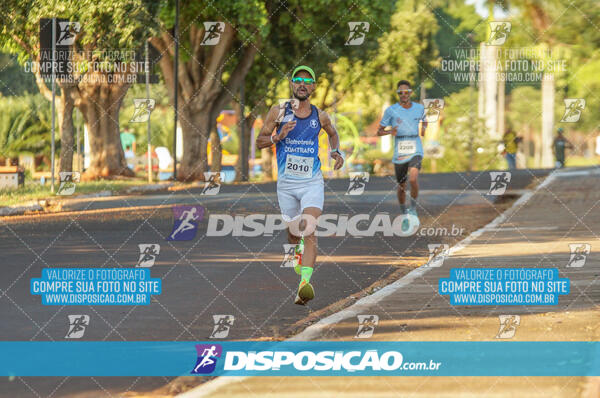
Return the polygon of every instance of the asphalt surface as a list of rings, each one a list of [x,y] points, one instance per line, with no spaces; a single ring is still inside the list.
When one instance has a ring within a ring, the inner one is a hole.
[[[505,196],[484,195],[490,187],[490,173],[458,173],[422,175],[419,213],[422,227],[447,228],[446,236],[385,237],[380,234],[373,237],[320,237],[316,272],[312,281],[318,296],[305,307],[292,304],[299,277],[289,268],[282,267],[285,232],[276,232],[271,236],[245,237],[206,237],[208,219],[211,214],[245,215],[258,213],[278,214],[275,184],[224,185],[216,196],[200,196],[202,187],[134,196],[78,200],[62,205],[66,213],[0,218],[0,248],[1,254],[0,307],[3,317],[0,327],[0,339],[7,341],[64,341],[69,328],[68,314],[86,314],[91,318],[81,341],[205,341],[213,331],[213,315],[233,315],[235,319],[226,339],[231,340],[285,338],[308,316],[359,292],[395,272],[411,269],[423,263],[428,255],[427,243],[454,243],[494,218],[525,190],[537,184],[549,171],[522,170],[514,172]],[[158,243],[161,248],[151,272],[152,277],[162,279],[162,294],[153,297],[151,305],[131,306],[42,306],[40,297],[30,294],[30,279],[40,277],[43,268],[62,267],[118,268],[135,267],[140,254],[137,244]],[[127,391],[151,390],[168,382],[170,378],[111,378],[20,377],[0,382],[0,397],[118,396]],[[399,213],[393,177],[372,177],[361,196],[347,196],[348,179],[327,180],[324,212],[345,215],[387,213],[393,218]],[[188,241],[166,241],[173,228],[172,204],[201,205],[206,210],[195,239]]]
[[[469,241],[454,246],[451,254],[435,266],[418,268],[392,286],[393,292],[377,292],[366,301],[333,315],[320,324],[312,326],[294,338],[298,340],[358,342],[355,337],[360,329],[358,314],[370,314],[379,317],[367,341],[434,342],[504,342],[508,345],[518,342],[587,342],[600,340],[600,277],[600,258],[593,252],[600,232],[599,192],[600,168],[584,170],[564,170],[545,180],[544,185],[524,196],[500,217],[471,236]],[[307,384],[311,389],[311,397],[405,397],[417,398],[442,397],[533,397],[600,398],[600,377],[583,377],[579,376],[514,376],[492,377],[447,376],[425,377],[405,375],[401,377],[378,376],[362,377],[346,376],[250,377],[238,380],[226,376],[187,392],[181,398],[219,397],[238,398],[250,396],[267,397],[305,398]],[[468,305],[450,304],[449,296],[439,294],[439,280],[448,277],[451,269],[487,268],[518,268],[533,269],[554,268],[569,284],[569,294],[561,294],[555,305]],[[588,374],[592,374],[593,361],[600,356],[591,349],[577,357],[579,362],[588,364]],[[509,369],[515,369],[515,360],[497,360]],[[508,315],[514,322],[508,327],[500,321]],[[559,365],[566,363],[561,357],[549,362]],[[584,243],[589,245],[589,253],[582,252]],[[573,245],[579,249],[580,255],[573,255]]]

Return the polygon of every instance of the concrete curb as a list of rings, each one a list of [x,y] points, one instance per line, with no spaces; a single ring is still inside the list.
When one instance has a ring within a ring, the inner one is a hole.
[[[0,208],[0,216],[6,216],[19,215],[23,214],[28,211],[43,211],[43,208],[37,203],[33,203],[31,204],[27,204],[16,206],[8,206]],[[32,202],[27,202],[30,203]]]
[[[78,201],[82,199],[90,199],[102,197],[119,196],[130,194],[136,194],[163,190],[167,190],[175,185],[175,183],[167,183],[159,184],[152,184],[136,186],[129,188],[123,192],[117,192],[109,190],[105,190],[93,193],[66,197],[56,196],[48,198],[39,199],[35,201],[31,201],[20,205],[0,207],[0,216],[12,216],[21,215],[30,211],[43,211],[49,201],[56,205],[66,204],[72,201]]]
[[[165,184],[155,183],[157,184],[152,184],[136,186],[130,188],[125,191],[126,194],[133,193],[148,192],[161,190],[166,189],[168,189],[176,185],[174,184],[176,183],[163,183]]]

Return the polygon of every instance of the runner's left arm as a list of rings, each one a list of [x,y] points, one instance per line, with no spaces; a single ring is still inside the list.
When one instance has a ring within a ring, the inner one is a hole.
[[[319,115],[319,119],[322,127],[328,135],[330,147],[332,150],[339,149],[340,142],[338,133],[331,121],[328,114],[324,111],[320,111]],[[343,166],[344,160],[342,156],[338,153],[334,152],[330,155],[335,161],[334,170],[338,170]]]
[[[574,146],[573,145],[569,140],[565,139],[566,143],[566,146],[564,146],[568,149],[572,149],[570,150],[574,149]]]
[[[425,111],[424,110],[421,120],[421,136],[424,137],[428,124]]]

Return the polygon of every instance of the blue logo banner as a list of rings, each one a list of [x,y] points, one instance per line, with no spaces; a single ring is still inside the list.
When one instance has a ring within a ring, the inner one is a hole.
[[[213,343],[208,342],[0,342],[0,376],[168,376],[193,375],[228,376],[600,376],[600,342],[358,342],[354,341],[314,342],[263,342],[241,341]]]

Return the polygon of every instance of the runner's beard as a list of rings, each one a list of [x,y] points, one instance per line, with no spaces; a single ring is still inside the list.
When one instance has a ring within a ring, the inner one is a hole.
[[[403,99],[400,95],[399,97],[399,103],[401,104],[405,104],[410,103],[410,97],[405,101],[403,101]]]
[[[293,92],[293,94],[294,98],[299,100],[300,101],[304,101],[308,99],[310,95],[308,92],[307,92],[305,96],[301,96],[295,92]]]

